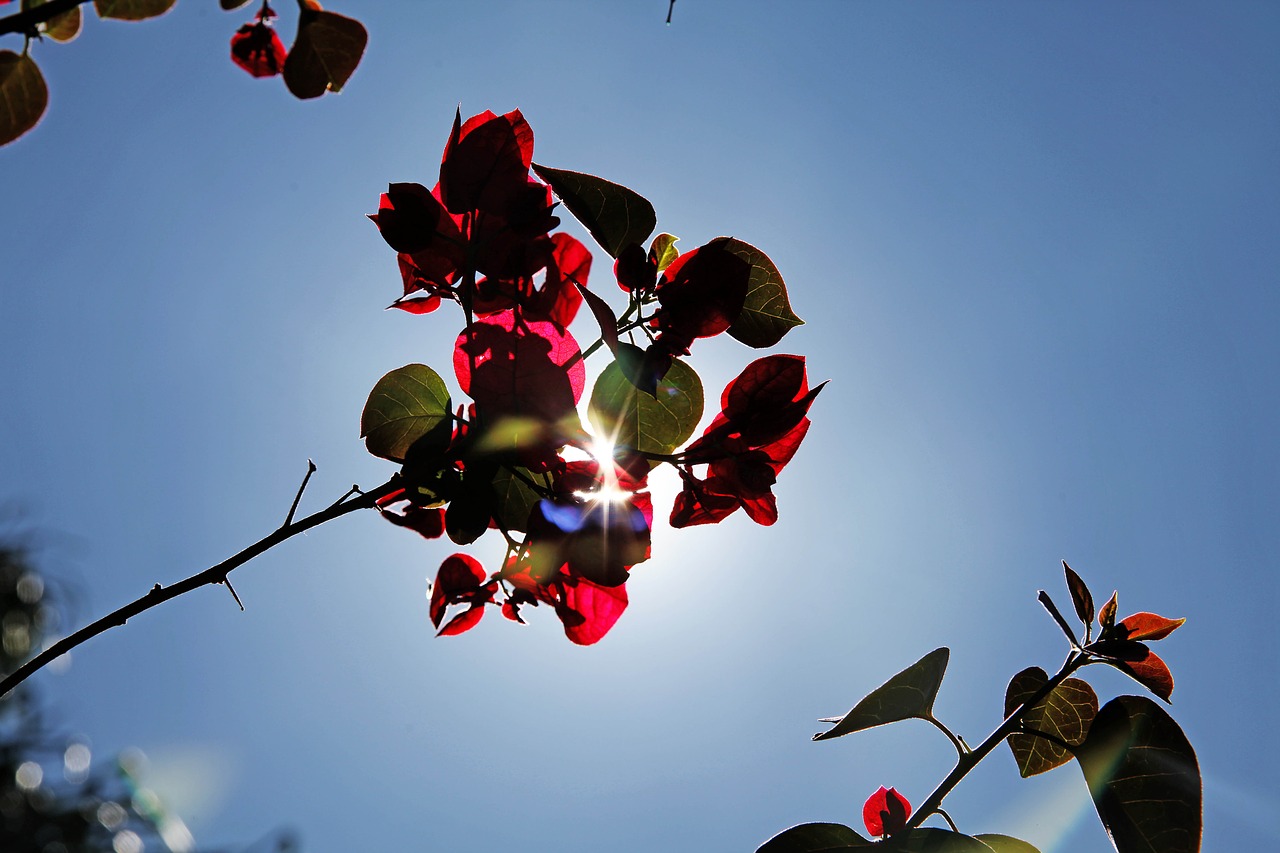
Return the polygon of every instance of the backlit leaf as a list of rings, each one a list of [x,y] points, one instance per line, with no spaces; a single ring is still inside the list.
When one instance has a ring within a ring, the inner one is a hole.
[[[1119,853],[1195,853],[1200,850],[1202,827],[1202,795],[1200,774],[1195,753],[1178,724],[1154,701],[1140,696],[1120,696],[1107,703],[1099,712],[1083,745],[1076,752],[1101,821]]]
[[[669,454],[686,441],[693,433],[703,413],[703,388],[696,371],[678,359],[673,359],[667,373],[657,384],[653,397],[636,388],[624,374],[616,361],[608,364],[597,380],[590,400],[589,417],[597,435],[610,437],[615,445],[630,447],[646,453]]]
[[[569,210],[609,255],[616,258],[621,250],[632,244],[642,244],[649,236],[656,225],[656,214],[650,202],[630,189],[591,175],[541,166],[535,163],[532,167],[535,174],[548,184]]]
[[[929,717],[949,659],[949,649],[944,647],[935,650],[892,678],[863,699],[842,718],[826,718],[820,722],[834,722],[835,726],[826,732],[815,734],[813,740],[825,740],[880,725],[905,719]]]
[[[989,834],[985,833],[972,836],[983,843],[995,853],[1040,853],[1036,847],[1022,840],[1001,834]]]
[[[11,51],[0,51],[0,146],[19,138],[37,124],[47,107],[48,94],[44,79],[35,62],[27,54],[20,55]]]
[[[927,827],[910,830],[893,837],[881,845],[880,849],[897,853],[991,853],[991,848],[976,838],[946,829]]]
[[[367,41],[367,31],[359,21],[328,11],[303,10],[300,14],[298,32],[285,63],[283,73],[286,85],[291,93],[300,99],[308,99],[318,97],[328,91],[339,92],[360,63]]]
[[[55,41],[62,43],[70,42],[79,35],[82,24],[82,17],[79,5],[67,10],[40,24],[40,32]],[[49,0],[23,0],[21,6],[24,11],[43,5]]]
[[[649,251],[649,255],[656,263],[657,272],[663,272],[678,258],[680,253],[674,244],[680,239],[670,234],[662,233],[654,238]]]
[[[747,243],[731,238],[723,238],[725,248],[749,264],[751,269],[746,298],[741,312],[728,330],[729,334],[743,343],[756,348],[766,348],[778,343],[790,329],[804,323],[791,309],[784,281],[776,267],[764,253]]]
[[[1153,652],[1144,643],[1133,641],[1114,640],[1093,643],[1086,649],[1105,657],[1105,662],[1126,673],[1164,700],[1169,702],[1174,686],[1174,679],[1168,667],[1160,657]]]
[[[362,412],[361,433],[371,454],[401,463],[413,442],[425,435],[450,415],[451,407],[448,389],[441,378],[431,368],[421,364],[411,364],[386,374],[376,383]]]
[[[830,851],[873,848],[875,845],[847,826],[831,823],[808,823],[788,828],[772,838],[759,847],[756,853],[823,853]]]
[[[1120,622],[1118,627],[1124,630],[1126,639],[1133,641],[1156,641],[1164,638],[1186,622],[1185,618],[1172,619],[1147,612],[1140,612],[1127,617]]]
[[[1091,625],[1095,615],[1093,599],[1087,586],[1079,576],[1064,560],[1063,563],[1066,580],[1077,616],[1085,626]]]
[[[1098,699],[1090,685],[1080,679],[1068,678],[1024,714],[1023,723],[1026,728],[1047,734],[1073,746],[1082,742],[1098,709]],[[1051,740],[1031,734],[1014,734],[1007,739],[1023,778],[1047,771],[1070,761],[1072,756],[1068,750]],[[1032,697],[1048,683],[1048,676],[1042,668],[1030,667],[1014,676],[1007,688],[1004,711],[1006,717]]]
[[[99,17],[133,21],[149,19],[163,14],[170,10],[175,4],[177,0],[94,0],[94,5]]]

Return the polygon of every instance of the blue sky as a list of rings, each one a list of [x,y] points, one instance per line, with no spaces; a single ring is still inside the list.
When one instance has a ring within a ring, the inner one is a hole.
[[[778,486],[781,521],[766,529],[738,515],[717,527],[657,534],[654,559],[636,570],[630,610],[598,647],[572,647],[547,612],[523,629],[492,616],[463,638],[433,639],[424,584],[449,552],[369,515],[343,519],[275,550],[234,575],[246,612],[215,587],[179,599],[81,648],[67,671],[37,677],[52,702],[101,757],[135,744],[150,756],[150,779],[204,845],[237,844],[289,825],[309,850],[751,850],[779,829],[811,819],[858,824],[862,800],[883,783],[919,802],[950,767],[952,747],[925,723],[907,723],[828,743],[809,743],[817,717],[841,713],[890,675],[941,644],[953,650],[937,713],[972,742],[997,724],[1007,678],[1025,666],[1057,667],[1066,649],[1034,597],[1044,587],[1066,607],[1059,560],[1067,559],[1102,597],[1119,588],[1121,614],[1143,609],[1190,619],[1160,650],[1178,678],[1171,709],[1198,750],[1205,779],[1205,850],[1264,849],[1277,845],[1277,584],[1280,147],[1278,11],[1274,4],[943,2],[682,0],[668,29],[665,2],[334,2],[370,28],[369,53],[343,94],[304,103],[230,65],[226,41],[248,14],[185,0],[166,18],[138,26],[90,21],[78,42],[33,48],[52,89],[50,112],[33,134],[0,152],[8,225],[0,231],[0,499],[26,520],[47,571],[79,585],[78,623],[222,559],[280,523],[309,457],[318,463],[304,511],[391,474],[358,440],[359,409],[378,376],[409,361],[447,368],[460,317],[382,311],[400,291],[393,255],[365,218],[388,181],[433,182],[453,113],[522,108],[535,130],[538,162],[601,175],[645,194],[685,249],[725,233],[760,246],[779,266],[804,325],[777,348],[807,355],[813,380],[832,380],[814,407],[811,435]],[[987,761],[946,803],[963,830],[1017,834],[1050,851],[1108,850],[1074,766],[1024,782],[1005,752]],[[694,363],[713,394],[755,354],[731,341],[699,346]],[[1105,673],[1093,682],[1106,696],[1139,688]],[[601,252],[593,281],[609,288]]]

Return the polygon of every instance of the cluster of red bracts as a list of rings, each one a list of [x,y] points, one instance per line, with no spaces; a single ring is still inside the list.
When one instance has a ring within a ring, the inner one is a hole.
[[[783,467],[791,460],[809,428],[808,409],[823,386],[810,389],[803,357],[777,354],[754,361],[722,393],[722,410],[700,438],[688,447],[683,455],[691,464],[706,463],[709,471],[705,479],[698,479],[687,469],[680,469],[685,486],[677,498],[669,521],[674,528],[718,522],[742,507],[755,522],[769,526],[777,520],[777,506],[771,488]]]
[[[595,461],[566,463],[554,480],[554,496],[537,501],[530,512],[524,542],[500,570],[487,578],[482,565],[470,556],[455,553],[442,564],[432,590],[430,617],[441,635],[458,634],[474,626],[481,619],[485,605],[496,604],[499,590],[507,591],[501,610],[509,619],[522,622],[521,607],[549,604],[560,619],[570,640],[583,645],[597,642],[613,626],[627,605],[626,583],[632,566],[649,558],[652,509],[648,494],[620,466],[607,477]],[[444,534],[446,509],[410,505],[400,514],[388,508],[406,500],[404,491],[379,501],[387,518],[432,539]],[[442,625],[448,608],[456,605],[464,608]]]
[[[445,535],[459,545],[469,544],[490,528],[501,528],[509,546],[501,569],[489,574],[471,557],[456,553],[444,562],[432,589],[430,616],[441,635],[458,634],[474,626],[490,604],[518,622],[524,607],[550,605],[573,642],[590,645],[606,634],[627,606],[626,582],[633,566],[649,557],[653,510],[646,488],[649,459],[621,447],[621,460],[568,461],[565,447],[588,448],[577,411],[585,386],[584,354],[567,328],[586,301],[619,365],[625,352],[640,355],[631,383],[651,396],[678,356],[686,355],[695,339],[726,333],[743,312],[753,271],[738,242],[722,237],[679,256],[669,234],[656,238],[648,251],[637,243],[620,247],[613,273],[639,316],[624,328],[647,326],[651,342],[646,350],[619,341],[620,322],[600,296],[586,289],[592,255],[579,241],[564,233],[550,233],[559,223],[553,191],[530,174],[556,173],[533,165],[533,132],[518,109],[501,116],[488,111],[453,124],[434,188],[415,183],[392,183],[370,218],[396,254],[404,291],[391,307],[416,314],[432,313],[445,299],[460,304],[469,322],[455,342],[453,363],[459,386],[474,402],[445,434],[417,440],[402,461],[405,489],[378,502],[386,518],[432,539]],[[820,388],[809,389],[802,357],[770,356],[754,362],[723,392],[723,412],[680,458],[685,486],[670,517],[674,527],[720,521],[741,506],[756,522],[769,525],[778,517],[771,487],[810,426],[805,414]],[[705,479],[692,471],[706,465]]]
[[[267,77],[281,74],[288,53],[272,23],[277,15],[265,1],[253,21],[242,25],[231,38],[231,56],[234,63],[255,77]]]

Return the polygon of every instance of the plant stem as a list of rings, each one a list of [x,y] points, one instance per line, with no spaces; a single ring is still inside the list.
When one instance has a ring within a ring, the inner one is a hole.
[[[90,0],[50,0],[46,3],[0,18],[0,35],[11,33],[30,33],[38,24],[46,22],[59,15],[81,5]]]
[[[1045,685],[1014,710],[985,740],[971,751],[960,756],[955,767],[919,807],[907,823],[904,831],[919,827],[928,817],[937,812],[943,800],[962,779],[1009,735],[1019,731],[1022,719],[1026,712],[1047,696],[1063,681],[1088,661],[1087,655],[1072,651],[1058,672],[1047,681]]]
[[[164,602],[205,585],[225,583],[231,571],[295,535],[354,511],[374,507],[378,499],[401,488],[398,474],[390,480],[373,490],[347,497],[314,514],[284,525],[225,561],[167,587],[157,584],[145,595],[86,626],[49,647],[0,681],[0,698],[30,676],[57,658],[111,628],[124,624],[129,619]]]

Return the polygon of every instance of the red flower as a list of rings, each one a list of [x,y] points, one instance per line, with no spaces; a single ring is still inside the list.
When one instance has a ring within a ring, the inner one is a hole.
[[[483,617],[483,605],[493,603],[498,587],[496,580],[485,583],[485,571],[479,562],[466,554],[454,554],[446,559],[441,566],[432,590],[429,613],[433,625],[437,627],[441,636],[459,634],[473,627]],[[454,616],[441,629],[440,625],[448,606],[457,604],[467,604],[468,608]]]
[[[268,77],[280,74],[287,56],[287,52],[279,36],[271,25],[271,20],[277,16],[265,1],[254,21],[241,26],[231,39],[231,59],[240,67],[255,77]]]
[[[893,788],[885,789],[882,785],[864,804],[863,812],[864,822],[868,831],[872,836],[885,837],[903,830],[911,813],[910,803]]]

